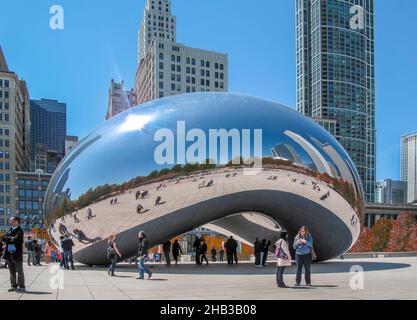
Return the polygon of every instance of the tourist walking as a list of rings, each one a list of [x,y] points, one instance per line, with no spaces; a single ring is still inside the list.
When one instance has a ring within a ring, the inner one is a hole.
[[[65,261],[65,269],[68,270],[71,268],[71,270],[75,270],[74,265],[72,248],[74,247],[74,243],[71,238],[67,235],[65,235],[63,240],[61,244],[62,248],[64,254],[63,257]]]
[[[116,242],[116,238],[115,234],[111,234],[113,235],[110,235],[108,241],[107,254],[107,258],[110,264],[107,270],[108,275],[113,276],[115,276],[115,270],[118,259],[122,256],[119,250]]]
[[[28,266],[31,266],[31,262],[34,266],[36,263],[34,253],[34,248],[33,241],[31,236],[28,236],[28,238],[25,242],[25,247],[27,251],[27,262]]]
[[[285,273],[285,268],[291,266],[291,255],[289,250],[289,246],[287,240],[288,236],[287,232],[283,231],[284,232],[281,232],[280,238],[275,244],[276,247],[275,254],[277,257],[277,265],[276,282],[278,287],[283,288],[288,288],[285,284],[283,279],[284,271]]]
[[[176,266],[178,263],[178,258],[183,252],[178,240],[179,239],[175,239],[173,244],[172,247],[172,252],[175,263]]]
[[[58,247],[59,252],[58,259],[60,261],[59,266],[59,268],[64,269],[66,268],[64,256],[64,252],[62,248],[62,243],[64,239],[64,237],[62,236],[60,236],[59,249]]]
[[[152,276],[152,272],[148,269],[146,268],[145,263],[146,258],[147,260],[148,254],[148,241],[144,232],[142,230],[138,235],[139,239],[138,250],[138,258],[139,276],[137,279],[143,280],[145,271],[148,275],[149,280]]]
[[[206,265],[210,264],[209,263],[208,260],[206,256],[208,249],[207,243],[206,242],[203,237],[201,244],[201,250],[200,248],[201,252],[201,263],[202,265],[204,259],[206,261]]]
[[[263,252],[262,248],[262,244],[259,240],[259,238],[256,238],[254,243],[254,247],[255,265],[257,267],[262,267],[261,262],[261,253]]]
[[[200,258],[201,250],[200,252],[201,246],[201,240],[197,235],[196,238],[193,244],[193,248],[195,249],[195,261],[197,265],[201,264]]]
[[[311,268],[312,258],[311,251],[313,244],[313,237],[309,232],[307,226],[302,226],[294,240],[293,248],[294,248],[296,255],[297,272],[296,275],[296,286],[300,286],[301,282],[302,272],[303,266],[305,271],[305,281],[307,286],[311,286]]]
[[[163,251],[165,259],[166,265],[168,267],[172,266],[171,265],[170,253],[171,249],[171,244],[170,239],[163,244]]]
[[[10,217],[10,223],[11,227],[4,237],[2,238],[5,243],[5,251],[4,258],[6,261],[9,269],[11,288],[7,291],[12,292],[25,292],[25,280],[23,266],[23,255],[24,233],[20,226],[20,218],[16,217]]]

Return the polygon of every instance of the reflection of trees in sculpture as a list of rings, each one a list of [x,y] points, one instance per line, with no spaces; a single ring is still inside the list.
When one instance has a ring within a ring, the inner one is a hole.
[[[157,171],[153,171],[147,177],[139,176],[121,184],[107,184],[98,186],[94,189],[90,189],[82,195],[76,201],[72,201],[66,196],[61,206],[50,212],[46,218],[49,222],[73,212],[84,208],[98,201],[101,201],[114,196],[125,191],[153,183],[157,183],[168,180],[180,179],[184,177],[188,177],[192,174],[205,173],[209,170],[220,168],[234,168],[238,169],[245,168],[252,168],[255,163],[262,163],[262,168],[275,170],[279,169],[293,172],[309,176],[315,179],[318,177],[322,181],[332,186],[334,190],[341,194],[356,211],[363,222],[365,209],[361,198],[357,197],[354,187],[352,184],[342,179],[336,179],[331,177],[325,173],[321,174],[306,167],[294,164],[292,161],[267,157],[260,159],[251,158],[246,160],[241,157],[237,158],[223,166],[218,166],[209,162],[213,162],[208,159],[203,163],[176,165],[169,169],[167,168]]]

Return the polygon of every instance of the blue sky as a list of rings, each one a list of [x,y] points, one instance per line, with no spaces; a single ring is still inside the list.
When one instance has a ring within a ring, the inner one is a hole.
[[[103,121],[107,105],[107,92],[111,78],[118,80],[124,79],[128,87],[132,87],[137,63],[137,33],[142,16],[145,0],[53,0],[20,0],[16,1],[3,1],[0,13],[0,41],[11,69],[17,73],[28,82],[31,98],[35,99],[46,98],[57,99],[68,104],[68,133],[83,137]],[[173,0],[173,12],[177,17],[177,41],[191,46],[229,53],[229,90],[275,100],[294,108],[295,104],[295,41],[294,0]],[[377,144],[377,178],[399,178],[400,140],[401,135],[417,130],[417,106],[415,95],[417,88],[417,40],[415,22],[416,0],[376,0],[376,26]],[[62,5],[65,13],[65,29],[53,31],[49,27],[50,7],[57,4]]]

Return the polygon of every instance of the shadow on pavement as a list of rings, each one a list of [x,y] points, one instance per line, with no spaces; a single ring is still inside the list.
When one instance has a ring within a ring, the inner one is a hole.
[[[34,291],[27,290],[25,293],[22,294],[29,295],[49,295],[53,293],[49,292],[35,291]]]
[[[263,268],[257,268],[251,263],[242,263],[238,265],[230,265],[217,263],[203,266],[199,266],[192,264],[181,264],[169,268],[162,264],[152,264],[146,265],[156,274],[195,274],[218,275],[253,275],[276,274],[276,264],[272,262]],[[360,266],[365,272],[391,270],[408,268],[412,265],[405,263],[384,262],[374,261],[376,262],[368,261],[361,262],[359,261],[351,261],[341,260],[339,261],[331,261],[312,264],[312,274],[318,274],[349,273],[352,267],[356,266]],[[121,263],[116,266],[116,273],[131,272],[137,272],[137,267],[133,264],[125,264]],[[101,266],[90,267],[88,266],[78,266],[77,270],[97,270],[102,269],[105,273],[105,268]],[[296,266],[294,264],[286,269],[285,274],[296,274]]]

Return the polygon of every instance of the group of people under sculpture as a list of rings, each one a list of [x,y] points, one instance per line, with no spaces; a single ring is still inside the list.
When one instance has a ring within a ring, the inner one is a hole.
[[[305,281],[307,286],[311,286],[311,264],[313,259],[315,259],[315,253],[313,247],[313,237],[309,232],[307,227],[303,226],[295,237],[293,247],[295,251],[295,259],[297,267],[295,286],[301,286],[302,271],[304,267],[305,273]],[[286,268],[292,266],[292,258],[289,248],[288,237],[288,233],[284,231],[280,234],[280,238],[275,244],[275,254],[277,257],[277,269],[276,278],[277,286],[281,288],[287,288],[284,282],[283,277]],[[139,277],[136,279],[144,279],[144,274],[148,273],[148,278],[152,278],[152,273],[145,265],[148,255],[149,245],[145,234],[142,230],[138,235],[139,239],[138,250],[137,254],[138,256],[137,260],[139,269]],[[109,275],[113,276],[118,258],[122,256],[115,241],[115,235],[111,235],[108,240],[107,254],[110,265],[107,271]],[[231,253],[230,258],[233,264],[234,251],[230,250]],[[196,257],[199,265],[202,261],[201,257]],[[231,237],[232,241],[228,240],[232,245],[236,241]],[[201,252],[198,247],[197,252]]]

